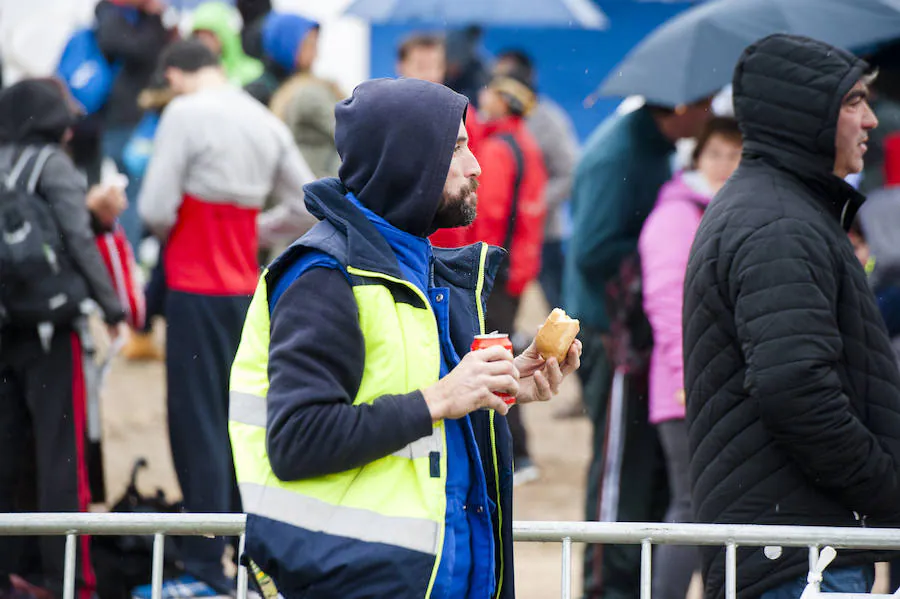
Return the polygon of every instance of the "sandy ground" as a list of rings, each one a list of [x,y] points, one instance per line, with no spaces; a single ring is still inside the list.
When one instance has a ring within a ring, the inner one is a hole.
[[[133,363],[118,359],[114,365],[102,395],[104,450],[108,497],[113,502],[124,492],[132,465],[137,458],[145,457],[150,464],[138,480],[142,492],[151,493],[159,486],[171,500],[180,495],[168,447],[163,366],[159,363]],[[514,517],[518,520],[582,520],[584,479],[589,453],[590,425],[585,418],[562,420],[555,419],[552,414],[564,403],[577,400],[579,391],[574,381],[565,386],[562,394],[551,403],[525,407],[525,419],[530,433],[531,453],[541,472],[540,479],[516,489]],[[546,599],[559,596],[561,580],[561,548],[559,544],[518,543],[516,547],[517,596],[523,599]],[[540,294],[531,292],[525,304],[520,324],[533,330],[547,312]],[[574,568],[576,590],[580,589],[581,548],[575,551]]]

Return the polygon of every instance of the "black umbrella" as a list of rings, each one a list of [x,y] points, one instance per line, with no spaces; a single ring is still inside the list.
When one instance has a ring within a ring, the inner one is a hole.
[[[840,47],[851,49],[869,45],[900,37],[900,0],[714,0],[685,11],[659,27],[638,44],[607,77],[599,89],[599,95],[610,96],[642,95],[651,103],[667,106],[677,106],[710,96],[730,82],[735,64],[744,48],[754,41],[773,33],[791,33],[815,38]]]

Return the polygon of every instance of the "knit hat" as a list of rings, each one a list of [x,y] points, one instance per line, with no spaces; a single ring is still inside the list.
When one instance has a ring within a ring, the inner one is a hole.
[[[527,116],[537,103],[537,99],[533,82],[530,76],[523,68],[513,68],[506,72],[494,75],[489,83],[488,88],[498,92],[504,99],[513,113],[518,116]]]

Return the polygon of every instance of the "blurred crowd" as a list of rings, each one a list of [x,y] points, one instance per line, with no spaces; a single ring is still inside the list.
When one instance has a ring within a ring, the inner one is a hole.
[[[170,447],[187,512],[240,512],[227,425],[229,372],[260,269],[317,221],[304,204],[303,184],[339,173],[334,107],[349,91],[314,73],[320,25],[302,15],[274,12],[266,0],[200,4],[180,30],[166,21],[164,0],[101,0],[92,26],[73,34],[52,77],[24,79],[0,91],[0,170],[5,178],[0,257],[0,455],[19,458],[0,460],[0,511],[84,512],[98,493],[87,428],[91,366],[85,364],[89,314],[99,314],[129,360],[165,360]],[[743,138],[728,104],[722,114],[714,114],[711,96],[678,106],[644,104],[612,115],[581,146],[567,113],[540,89],[538,65],[516,47],[488,56],[481,48],[477,27],[456,31],[412,34],[397,48],[396,75],[444,84],[470,99],[466,122],[471,148],[480,163],[478,218],[467,228],[440,230],[430,238],[435,246],[456,247],[482,240],[510,251],[503,284],[489,298],[486,329],[510,333],[518,351],[528,346],[535,331],[515,330],[524,291],[537,285],[550,305],[580,319],[585,352],[581,371],[582,402],[559,409],[559,418],[589,417],[593,431],[585,520],[690,522],[692,516],[682,330],[683,291],[689,255],[704,212],[741,161]],[[873,82],[871,103],[882,126],[870,136],[865,171],[849,181],[872,197],[849,233],[900,351],[900,255],[896,254],[900,175],[900,105],[892,95],[890,75]],[[33,540],[3,538],[0,544],[0,596],[62,597],[64,538]],[[590,546],[585,555],[585,597],[633,598],[640,593],[640,548]],[[230,593],[235,585],[222,565],[228,539],[188,538],[182,550],[185,571],[217,593]],[[654,557],[653,592],[656,597],[682,599],[701,560],[695,549],[666,545]],[[540,478],[519,408],[509,412],[517,486]],[[86,594],[102,584],[92,572],[89,545],[79,545],[78,587]],[[58,245],[17,244],[32,226]],[[165,325],[165,347],[158,347],[153,327]]]

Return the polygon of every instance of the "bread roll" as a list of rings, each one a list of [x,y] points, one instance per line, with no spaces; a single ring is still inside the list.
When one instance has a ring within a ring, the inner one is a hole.
[[[555,357],[560,364],[564,362],[571,346],[580,330],[580,324],[578,320],[572,319],[561,308],[556,308],[550,314],[545,322],[540,328],[535,339],[536,349],[545,360]]]

